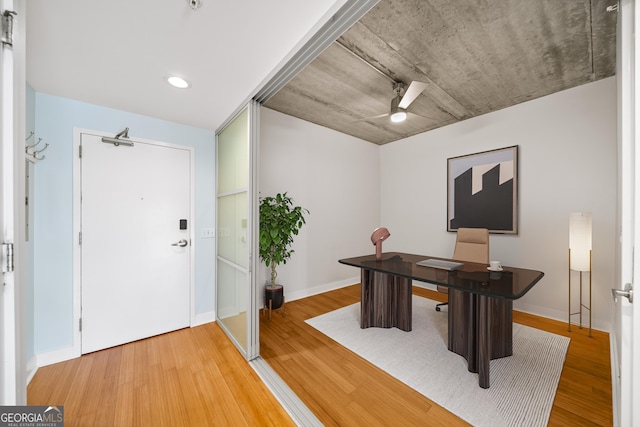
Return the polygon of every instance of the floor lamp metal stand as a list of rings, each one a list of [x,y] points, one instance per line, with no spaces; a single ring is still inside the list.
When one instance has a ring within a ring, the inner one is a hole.
[[[568,314],[569,312],[568,321],[568,331],[571,332],[571,316],[579,315],[579,328],[583,329],[583,309],[589,311],[589,337],[592,337],[592,309],[591,311],[592,303],[592,251],[589,249],[589,303],[587,307],[583,302],[583,275],[584,271],[580,270],[574,270],[579,272],[580,279],[579,283],[580,287],[579,296],[579,311],[571,313],[571,284],[572,272],[571,265],[569,262],[569,283]],[[571,260],[571,249],[569,249],[569,260]]]

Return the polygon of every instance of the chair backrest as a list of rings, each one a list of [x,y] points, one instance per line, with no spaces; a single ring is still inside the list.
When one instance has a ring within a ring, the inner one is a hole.
[[[456,260],[488,264],[489,262],[489,234],[488,229],[480,228],[458,228],[454,253],[452,258]]]

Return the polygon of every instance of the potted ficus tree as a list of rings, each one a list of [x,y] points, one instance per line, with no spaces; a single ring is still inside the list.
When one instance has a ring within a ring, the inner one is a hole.
[[[305,223],[305,214],[309,214],[308,210],[299,206],[293,206],[293,202],[286,192],[272,197],[260,197],[259,222],[259,252],[260,258],[271,270],[270,282],[265,288],[265,305],[274,309],[281,308],[283,301],[283,286],[276,284],[276,267],[281,264],[285,264],[294,252],[290,247],[294,237]]]

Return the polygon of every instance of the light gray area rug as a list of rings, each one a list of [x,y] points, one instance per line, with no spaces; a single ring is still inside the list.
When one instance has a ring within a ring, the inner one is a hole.
[[[468,371],[466,359],[447,350],[447,312],[435,312],[436,302],[422,297],[413,296],[413,329],[410,333],[394,328],[360,328],[360,303],[355,304],[306,320],[308,324],[461,418],[476,426],[543,426],[547,424],[570,339],[565,337],[517,324],[513,328],[513,356],[494,360],[490,364],[490,389],[483,389],[478,386],[478,375]]]

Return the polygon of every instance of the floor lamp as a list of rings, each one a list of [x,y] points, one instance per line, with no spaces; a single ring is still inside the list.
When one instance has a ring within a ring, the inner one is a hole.
[[[568,331],[571,331],[571,316],[578,315],[580,319],[579,324],[581,329],[583,326],[583,309],[589,310],[589,337],[592,337],[592,317],[591,313],[592,301],[592,217],[590,212],[576,212],[570,214],[569,229],[569,302]],[[571,285],[572,271],[578,271],[580,279],[580,307],[578,312],[571,313]],[[586,271],[589,275],[589,306],[583,304],[583,275]]]

